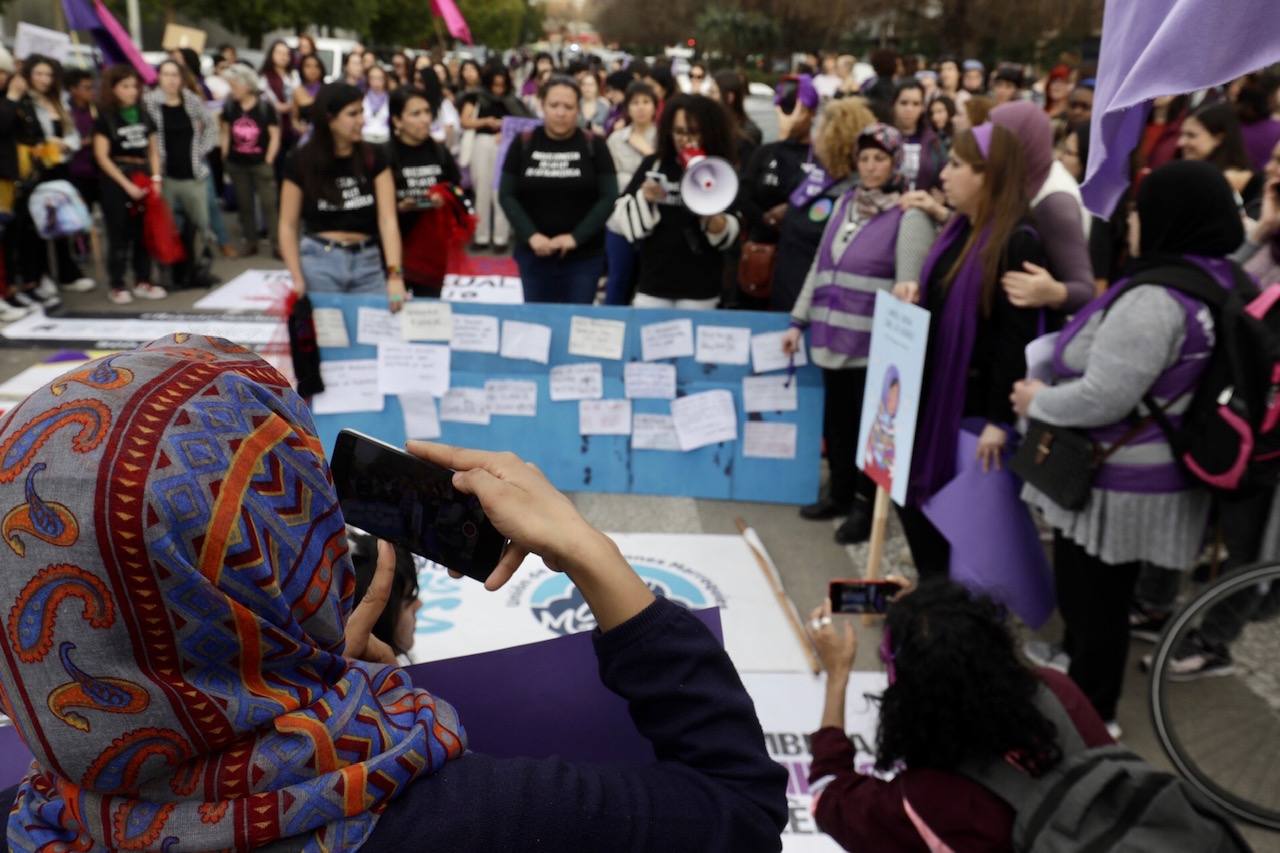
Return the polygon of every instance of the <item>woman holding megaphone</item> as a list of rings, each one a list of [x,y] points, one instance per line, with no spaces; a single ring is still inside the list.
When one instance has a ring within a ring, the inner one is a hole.
[[[634,307],[674,307],[690,309],[711,309],[717,307],[723,271],[723,252],[733,246],[740,229],[736,197],[736,178],[732,169],[737,147],[728,114],[720,103],[701,95],[677,95],[666,102],[658,131],[658,152],[645,158],[615,205],[610,226],[640,248],[640,268]],[[681,181],[690,163],[703,157],[714,173],[717,157],[726,164],[724,180],[711,180],[698,185],[699,199],[682,198]],[[703,216],[689,208],[705,210],[722,205],[718,212]]]

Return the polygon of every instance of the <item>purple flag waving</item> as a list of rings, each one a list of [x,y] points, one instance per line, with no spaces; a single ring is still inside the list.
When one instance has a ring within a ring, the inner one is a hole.
[[[1105,11],[1090,140],[1090,154],[1082,195],[1088,210],[1101,217],[1110,217],[1129,182],[1129,156],[1141,139],[1152,98],[1175,95],[1219,85],[1280,60],[1280,21],[1275,0],[1232,0],[1228,15],[1220,0],[1107,0]]]
[[[154,85],[157,80],[157,73],[143,58],[126,31],[115,19],[100,0],[61,0],[67,20],[68,29],[85,31],[91,34],[102,53],[105,65],[130,64],[137,70],[145,85]]]

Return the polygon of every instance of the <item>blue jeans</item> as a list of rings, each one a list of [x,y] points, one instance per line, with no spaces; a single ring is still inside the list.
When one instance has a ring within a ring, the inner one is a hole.
[[[638,256],[638,252],[633,244],[624,237],[611,231],[606,230],[605,236],[608,265],[608,272],[605,301],[605,305],[631,305]]]
[[[220,188],[215,185],[212,173],[207,177],[207,192],[208,214],[210,226],[220,246],[229,246],[231,241],[222,213]]]
[[[387,287],[380,249],[375,244],[355,252],[339,248],[326,248],[325,244],[310,237],[303,236],[300,242],[300,263],[307,290],[317,292],[358,293],[385,293]]]
[[[525,303],[551,303],[590,304],[594,302],[599,280],[604,270],[605,257],[599,254],[576,258],[562,258],[558,255],[539,257],[526,246],[522,245],[515,248],[514,257],[520,271]]]

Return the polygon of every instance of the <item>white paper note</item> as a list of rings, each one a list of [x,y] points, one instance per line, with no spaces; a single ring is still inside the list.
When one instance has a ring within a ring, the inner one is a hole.
[[[528,360],[543,364],[548,364],[552,330],[549,326],[510,320],[503,320],[502,327],[501,356],[507,358]]]
[[[749,362],[751,333],[750,328],[702,325],[697,328],[696,361],[703,363],[738,365],[745,365]]]
[[[357,311],[357,343],[361,345],[376,346],[383,343],[404,343],[399,322],[389,311],[367,307],[360,307]]]
[[[448,274],[444,277],[441,297],[444,301],[501,304],[520,304],[524,302],[522,283],[519,277],[499,276],[471,276]]]
[[[679,451],[680,446],[673,419],[670,415],[642,413],[635,413],[633,417],[633,427],[631,443],[632,449]]]
[[[579,422],[581,435],[629,435],[631,431],[631,401],[611,399],[609,400],[583,400],[579,402]]]
[[[672,414],[681,450],[686,451],[725,441],[737,440],[737,416],[732,393],[726,390],[718,389],[686,396],[672,401]]]
[[[790,423],[747,421],[744,428],[743,453],[745,457],[789,460],[796,458],[797,425]]]
[[[624,366],[625,396],[630,399],[674,399],[676,395],[676,366],[669,364],[656,364],[641,362],[629,362]]]
[[[550,371],[550,397],[552,401],[585,400],[597,400],[603,398],[603,382],[602,365],[597,362],[586,362],[553,367]]]
[[[488,426],[490,422],[486,390],[482,388],[452,388],[440,399],[440,420],[445,421]]]
[[[568,352],[577,356],[618,360],[622,358],[626,329],[626,323],[621,321],[574,316],[571,319],[571,325]]]
[[[448,391],[450,382],[450,350],[447,346],[435,344],[383,343],[378,346],[378,387],[382,394],[426,394],[440,398]]]
[[[337,308],[314,308],[313,313],[313,319],[315,327],[317,345],[322,348],[333,347],[347,347],[351,345],[342,310]]]
[[[742,381],[742,390],[745,412],[763,412],[795,411],[798,407],[797,396],[797,383],[794,377],[783,374],[744,377]]]
[[[528,417],[536,417],[537,411],[538,387],[536,382],[521,380],[487,380],[484,387],[487,397],[487,404],[490,415],[498,415]]]
[[[398,397],[403,414],[406,437],[410,439],[427,440],[434,440],[441,437],[440,421],[435,398],[429,395],[405,394]]]
[[[359,360],[322,361],[320,365],[321,377],[327,390],[313,396],[311,405],[314,415],[324,415],[363,412],[380,412],[383,408],[384,400],[378,386],[378,362],[373,358]]]
[[[1052,384],[1054,378],[1053,373],[1053,357],[1060,332],[1054,332],[1038,337],[1025,346],[1025,356],[1027,367],[1026,378]]]
[[[754,373],[764,373],[777,370],[786,370],[792,365],[792,357],[783,353],[782,346],[783,331],[751,335],[751,356]],[[801,336],[799,348],[794,356],[794,366],[798,367],[806,365],[808,361],[803,336]]]
[[[692,321],[688,319],[677,319],[658,323],[648,324],[641,327],[642,359],[646,361],[686,357],[691,357],[694,353],[694,342]]]
[[[424,300],[412,300],[404,304],[399,314],[402,336],[405,341],[437,341],[450,342],[452,335],[452,306],[444,302]]]
[[[479,352],[497,354],[499,350],[499,326],[497,317],[489,315],[463,314],[454,314],[452,321],[452,336],[450,344],[451,348],[457,351]]]

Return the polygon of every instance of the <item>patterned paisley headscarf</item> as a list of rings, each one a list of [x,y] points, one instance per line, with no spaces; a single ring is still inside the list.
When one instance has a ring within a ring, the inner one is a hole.
[[[871,190],[858,186],[854,192],[854,208],[860,220],[868,220],[885,211],[897,206],[901,197],[902,181],[900,174],[903,162],[903,136],[895,127],[881,123],[875,123],[863,129],[858,138],[858,152],[871,147],[885,152],[892,160],[892,170],[889,180],[882,186]]]
[[[416,778],[433,773],[465,749],[464,735],[451,706],[412,686],[401,669],[344,659],[344,626],[352,608],[355,582],[341,513],[310,413],[278,372],[252,353],[224,340],[178,335],[77,368],[31,396],[0,422],[0,598],[13,603],[0,631],[0,700],[36,759],[19,790],[7,828],[12,850],[243,850],[296,836],[311,850],[354,850],[366,840],[382,808]]]

